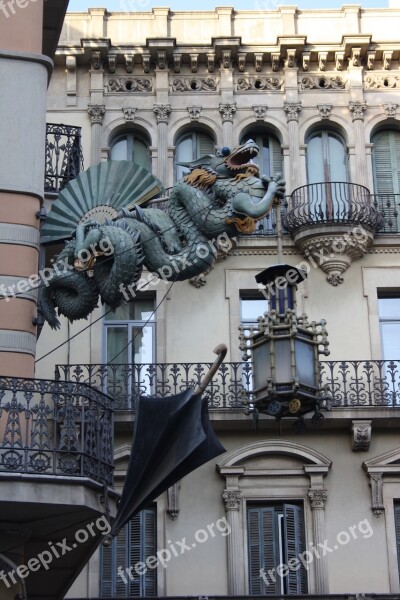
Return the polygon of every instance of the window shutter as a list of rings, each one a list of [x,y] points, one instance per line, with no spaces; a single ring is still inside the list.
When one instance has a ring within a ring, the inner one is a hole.
[[[100,550],[101,555],[100,582],[100,597],[109,597],[113,596],[114,592],[113,587],[113,575],[116,576],[113,572],[113,564],[114,542],[114,538],[109,547],[102,546]]]
[[[130,566],[135,567],[138,563],[142,561],[141,544],[141,513],[138,513],[129,523],[129,562]],[[143,596],[141,588],[141,580],[143,576],[139,575],[133,567],[132,574],[134,579],[129,581],[129,596]]]
[[[284,504],[284,560],[286,565],[291,558],[298,558],[301,553],[305,551],[304,517],[303,508],[295,505]],[[286,577],[287,595],[308,594],[307,577],[306,569],[302,566],[296,571],[291,569]]]
[[[143,543],[143,560],[147,559],[147,557],[155,555],[157,550],[156,514],[156,508],[152,509],[146,509],[142,511],[143,529],[142,528],[143,533],[142,537]],[[148,569],[143,577],[143,586],[142,595],[149,596],[157,596],[157,571],[154,567],[153,569]]]
[[[275,595],[277,592],[277,584],[268,574],[268,570],[274,569],[276,565],[276,542],[274,508],[272,507],[248,508],[248,543],[249,565],[249,595]],[[266,584],[260,574],[260,569],[264,569],[265,575],[269,584]]]
[[[214,143],[212,139],[207,135],[203,133],[197,133],[197,142],[198,156],[195,158],[200,158],[208,154],[214,154]]]
[[[396,542],[397,550],[398,564],[399,574],[400,572],[400,504],[396,503],[395,502],[394,509],[395,528]]]
[[[269,143],[271,159],[271,164],[270,166],[272,175],[279,173],[283,174],[283,157],[281,147],[279,143],[272,135],[269,139]]]
[[[114,576],[113,595],[117,598],[125,598],[127,595],[127,585],[117,573],[118,567],[121,566],[124,570],[130,566],[129,557],[127,551],[128,524],[121,529],[116,539],[114,538],[113,542],[115,547],[115,560],[113,560],[113,578]]]
[[[374,136],[373,141],[373,166],[375,185],[375,192],[378,194],[391,194],[395,193],[392,169],[392,156],[390,140],[390,136],[392,132],[387,131],[383,131]],[[398,167],[396,175],[398,178],[399,174],[399,169]]]

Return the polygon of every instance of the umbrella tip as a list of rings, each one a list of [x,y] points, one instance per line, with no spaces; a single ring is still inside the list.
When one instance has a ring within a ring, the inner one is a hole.
[[[102,544],[105,548],[109,548],[111,546],[112,542],[112,537],[109,535],[108,535],[104,537]]]

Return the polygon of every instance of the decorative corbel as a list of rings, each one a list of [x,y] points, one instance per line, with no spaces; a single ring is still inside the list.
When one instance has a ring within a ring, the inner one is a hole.
[[[191,120],[197,120],[199,119],[202,108],[198,106],[188,106],[187,109]]]
[[[101,55],[100,51],[94,51],[92,52],[92,56],[91,65],[93,70],[99,70],[101,67]]]
[[[331,114],[332,106],[333,105],[327,104],[320,104],[322,105],[317,105],[318,110],[320,114],[321,119],[329,119]]]
[[[238,53],[238,69],[241,73],[242,72],[245,70],[246,62],[246,53]]]
[[[182,55],[181,53],[177,53],[173,55],[174,65],[174,72],[176,73],[180,73],[181,69],[181,65]]]
[[[311,56],[311,52],[303,52],[302,55],[302,67],[303,71],[307,72],[309,69],[310,62]]]
[[[164,70],[165,69],[167,64],[166,53],[165,51],[158,51],[157,54],[157,63],[158,67],[160,70]]]
[[[376,53],[371,51],[367,53],[367,69],[369,70],[373,70],[375,62],[376,54]]]
[[[190,54],[191,69],[192,73],[196,73],[198,69],[198,54]]]
[[[123,114],[124,114],[124,118],[126,122],[130,122],[134,121],[135,115],[137,109],[135,108],[122,108]]]
[[[278,53],[271,53],[271,58],[272,70],[273,72],[277,72],[279,69],[280,58],[280,54]]]
[[[167,490],[167,509],[166,511],[171,520],[176,520],[178,516],[180,509],[180,489],[181,485],[179,481],[173,485]]]
[[[341,71],[343,70],[344,62],[344,52],[336,52],[335,55],[335,68],[337,71]]]
[[[265,105],[255,105],[257,106],[253,106],[253,108],[254,114],[257,120],[264,120],[266,116],[267,110],[268,107]]]
[[[142,59],[143,69],[144,73],[149,73],[150,69],[150,54],[144,54],[142,55]]]
[[[325,71],[326,69],[327,59],[328,53],[326,52],[319,52],[318,55],[318,63],[319,71]]]
[[[255,68],[256,72],[260,72],[262,71],[263,61],[263,53],[256,53],[254,54],[254,58]]]
[[[210,73],[214,72],[215,68],[215,53],[208,53],[207,56],[207,68],[209,73]]]
[[[382,62],[384,70],[389,70],[391,66],[391,62],[393,53],[392,51],[384,51],[383,53],[383,57]]]
[[[388,104],[384,104],[383,106],[385,113],[387,117],[396,117],[396,114],[398,105],[394,103],[390,103]]]
[[[296,50],[294,49],[287,49],[287,53],[286,57],[285,66],[287,68],[293,68],[296,66],[296,62],[295,58],[296,54]]]
[[[115,54],[111,54],[113,55],[108,55],[108,69],[110,73],[115,73],[116,69],[116,60],[117,58]]]
[[[352,51],[351,58],[351,62],[352,66],[356,67],[360,67],[361,65],[361,48],[353,48]]]
[[[125,62],[126,73],[132,73],[133,71],[134,54],[125,54],[124,56]]]
[[[371,427],[372,421],[370,420],[352,420],[352,449],[354,452],[361,451],[368,451],[370,446],[372,429]]]
[[[67,96],[76,96],[77,90],[76,64],[76,56],[67,56],[66,59],[67,87],[66,85]]]
[[[227,69],[231,67],[231,50],[226,50],[222,52],[222,64],[223,68]]]

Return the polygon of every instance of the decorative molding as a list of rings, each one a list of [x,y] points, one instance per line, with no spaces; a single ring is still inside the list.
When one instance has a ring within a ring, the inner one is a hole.
[[[327,498],[327,491],[323,489],[312,489],[308,491],[308,498],[309,498],[312,510],[320,509],[325,510],[325,505]]]
[[[177,53],[173,55],[174,67],[174,72],[176,73],[180,73],[181,69],[181,65],[182,55],[181,53]]]
[[[117,60],[117,56],[114,54],[110,55],[108,55],[108,69],[110,73],[115,73]]]
[[[242,495],[241,491],[237,490],[225,490],[222,495],[223,500],[225,505],[225,510],[228,511],[232,510],[239,511],[241,507]]]
[[[231,50],[224,50],[222,53],[222,64],[221,66],[226,69],[232,68],[231,67]]]
[[[166,511],[171,520],[176,520],[178,516],[180,509],[180,489],[181,485],[180,481],[170,487],[167,491],[167,507]]]
[[[30,300],[36,302],[38,295],[38,287],[31,287],[29,283],[29,279],[16,276],[10,276],[0,275],[0,297],[14,297],[13,292],[20,298]],[[26,283],[28,283],[30,287],[28,289],[21,292],[19,291],[17,286],[22,280],[24,288]],[[41,282],[37,282],[37,286],[40,286]]]
[[[318,55],[318,63],[319,71],[324,71],[326,70],[326,66],[328,53],[326,52],[319,52]]]
[[[303,52],[302,55],[302,68],[304,72],[307,72],[309,69],[310,62],[311,56],[311,52]]]
[[[165,70],[167,66],[167,61],[166,52],[164,51],[158,51],[157,54],[157,65],[160,70]]]
[[[36,348],[36,335],[31,333],[18,331],[0,329],[0,352],[10,352],[30,354],[30,355],[35,356]]]
[[[145,73],[149,73],[150,71],[150,54],[143,54],[142,56],[143,72]]]
[[[384,510],[383,497],[383,472],[370,472],[369,475],[370,482],[369,484],[371,488],[372,504],[371,508],[375,516],[379,518],[383,514]]]
[[[134,121],[135,117],[135,114],[137,110],[136,108],[122,108],[123,114],[124,114],[124,118],[126,122],[130,122]]]
[[[87,111],[91,121],[91,125],[98,124],[102,125],[105,113],[106,112],[105,105],[88,105]]]
[[[266,116],[268,107],[266,106],[268,105],[256,105],[252,107],[254,112],[254,114],[257,120],[264,120]]]
[[[377,74],[373,74],[369,73],[364,77],[364,83],[365,89],[371,90],[380,89],[387,89],[400,88],[400,75]]]
[[[255,68],[256,72],[260,72],[262,71],[263,61],[263,53],[255,53],[254,56],[254,60]]]
[[[336,52],[335,55],[335,68],[337,71],[341,71],[343,70],[344,62],[344,52]]]
[[[360,67],[361,65],[361,48],[352,48],[351,59],[351,65],[354,67]]]
[[[385,51],[383,52],[382,63],[384,70],[389,70],[391,66],[392,57],[393,53],[392,51]]]
[[[367,69],[369,70],[373,70],[375,62],[376,54],[375,52],[368,52],[367,55]]]
[[[385,113],[387,117],[396,117],[396,115],[398,104],[393,103],[389,103],[387,104],[383,104],[383,106]]]
[[[77,84],[76,61],[76,56],[69,55],[71,56],[66,56],[66,62],[67,84],[66,88],[67,96],[71,97],[75,97],[77,93]],[[77,102],[75,98],[74,103]]]
[[[347,79],[342,76],[336,75],[327,76],[329,75],[306,75],[299,77],[298,82],[300,90],[323,89],[345,89]]]
[[[221,115],[222,119],[222,122],[233,122],[234,115],[236,112],[236,103],[229,103],[223,104],[225,103],[220,103],[219,106],[219,111]]]
[[[317,105],[318,110],[320,114],[321,119],[329,119],[331,115],[332,105],[330,104],[320,104],[322,105]]]
[[[238,69],[241,73],[242,72],[245,70],[246,62],[246,53],[241,52],[243,53],[238,53]]]
[[[191,120],[198,120],[200,116],[202,109],[202,107],[198,106],[188,106],[187,109]]]
[[[278,53],[271,53],[271,59],[272,71],[275,72],[279,71],[280,58],[280,54]]]
[[[195,54],[190,54],[190,59],[191,69],[192,73],[196,73],[198,70],[198,59],[199,55],[197,53]]]
[[[208,53],[207,56],[207,68],[209,73],[213,73],[215,69],[215,53]]]
[[[100,51],[93,51],[92,53],[91,62],[91,66],[93,70],[100,70],[101,66],[101,55]]]
[[[126,54],[124,55],[125,63],[125,68],[127,73],[129,74],[133,72],[134,54]]]
[[[246,91],[253,90],[257,91],[274,90],[278,91],[282,88],[283,84],[283,79],[276,77],[242,77],[237,79],[235,87],[239,91]]]
[[[366,111],[367,107],[366,102],[349,102],[349,107],[350,111],[352,114],[352,118],[353,122],[357,120],[364,120],[364,112]]]
[[[372,420],[352,420],[352,449],[354,452],[361,451],[368,451],[370,447],[371,438],[372,432]]]
[[[28,246],[37,249],[39,248],[40,235],[39,230],[35,227],[27,225],[6,223],[0,223],[0,245],[5,244]]]
[[[286,112],[287,122],[294,121],[298,121],[299,115],[302,109],[301,102],[293,102],[291,103],[285,102],[283,106],[283,107],[285,114]]]
[[[287,53],[285,63],[285,67],[288,68],[295,68],[296,66],[296,59],[295,61],[296,55],[296,50],[294,49],[287,49]]]
[[[190,78],[174,78],[170,84],[172,92],[216,92],[218,87],[218,79],[209,77],[205,78],[195,77]]]
[[[120,77],[109,79],[106,83],[106,91],[109,93],[124,93],[147,92],[152,92],[152,81],[150,78],[130,77]]]
[[[156,117],[157,123],[168,123],[170,114],[172,109],[170,104],[154,104],[153,107],[153,112],[155,113]]]

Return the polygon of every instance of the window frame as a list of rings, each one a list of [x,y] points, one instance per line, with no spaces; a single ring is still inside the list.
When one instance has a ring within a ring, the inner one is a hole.
[[[178,136],[175,143],[174,173],[174,182],[176,182],[186,174],[182,172],[181,176],[178,177],[179,173],[179,169],[184,169],[177,164],[178,146],[182,143],[187,139],[192,138],[192,158],[188,160],[194,161],[201,157],[200,154],[200,146],[198,137],[199,133],[201,135],[207,136],[213,145],[213,152],[215,151],[216,143],[215,139],[211,134],[211,132],[207,132],[199,129],[192,129],[185,132]],[[196,147],[196,157],[194,157],[193,148]]]
[[[146,168],[150,172],[152,172],[152,160],[149,141],[143,136],[132,130],[126,130],[119,133],[114,137],[112,139],[110,143],[109,156],[109,160],[119,160],[117,159],[113,159],[112,156],[113,147],[119,142],[126,138],[127,142],[127,156],[134,155],[134,142],[136,138],[140,142],[146,147],[148,160],[147,161],[147,166],[142,168]],[[126,158],[127,161],[137,164],[134,159],[132,162],[130,159]]]

